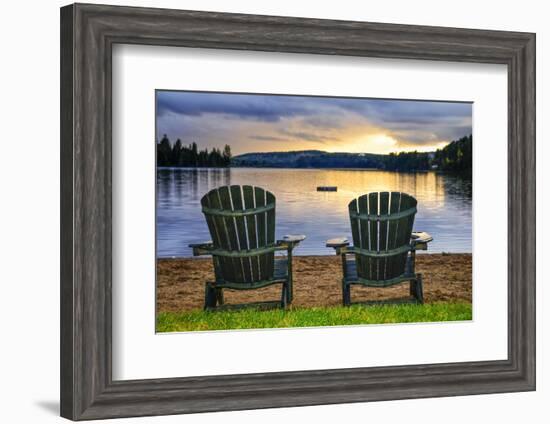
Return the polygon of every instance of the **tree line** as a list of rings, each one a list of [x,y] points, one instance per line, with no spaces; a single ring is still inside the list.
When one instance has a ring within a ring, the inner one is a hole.
[[[223,151],[214,147],[210,152],[207,148],[199,151],[196,141],[185,147],[179,138],[173,146],[166,134],[165,134],[160,142],[157,142],[157,166],[166,167],[228,167],[231,163],[231,149],[229,145],[225,145]]]
[[[296,167],[301,168],[307,167],[314,168],[363,168],[367,169],[372,168],[378,169],[383,168],[383,160],[381,160],[379,155],[367,154],[339,153],[334,153],[322,152],[320,155],[311,157],[299,157],[296,162]]]
[[[436,151],[434,156],[433,163],[437,165],[439,170],[455,172],[469,172],[471,175],[472,169],[472,134],[452,142],[443,148]]]
[[[419,171],[431,169],[431,162],[430,153],[412,151],[414,152],[407,152],[391,153],[384,159],[384,169],[395,171]]]
[[[411,152],[390,153],[385,160],[385,169],[399,171],[408,171],[427,170],[434,169],[448,172],[467,173],[471,175],[472,167],[472,134],[453,141],[443,148],[435,151],[426,153],[417,151]]]
[[[471,175],[472,169],[472,135],[463,137],[434,152],[409,152],[391,153],[387,155],[373,154],[331,153],[320,151],[283,152],[261,153],[249,153],[232,158],[230,145],[225,145],[223,150],[215,148],[209,151],[205,149],[199,151],[195,142],[185,147],[179,138],[173,146],[165,134],[161,141],[157,143],[157,166],[188,167],[227,167],[231,166],[252,167],[309,168],[371,168],[407,172],[434,170],[467,174]]]

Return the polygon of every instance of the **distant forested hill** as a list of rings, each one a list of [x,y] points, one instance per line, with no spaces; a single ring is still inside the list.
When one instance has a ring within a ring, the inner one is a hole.
[[[302,168],[339,168],[380,169],[402,171],[430,170],[432,153],[402,152],[397,154],[393,153],[387,155],[363,153],[332,153],[312,150],[310,151],[276,152],[264,153],[251,153],[235,156],[232,161],[232,166],[253,167]]]
[[[370,168],[397,171],[413,171],[436,170],[471,173],[472,161],[472,136],[470,135],[450,143],[445,147],[434,152],[403,152],[386,155],[363,153],[332,153],[315,150],[283,152],[255,153],[244,154],[233,157],[231,161],[231,166],[250,167],[303,168]]]
[[[342,153],[332,153],[315,150],[308,150],[304,151],[277,152],[263,153],[249,153],[237,156],[232,159],[232,166],[257,167],[298,168],[374,168],[379,169],[383,167],[384,163],[384,155],[370,154]]]

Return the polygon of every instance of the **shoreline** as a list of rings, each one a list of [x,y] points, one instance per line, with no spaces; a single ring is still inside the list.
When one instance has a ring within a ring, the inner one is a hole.
[[[439,255],[443,256],[458,255],[472,255],[472,252],[453,252],[445,251],[434,253],[420,250],[416,252],[416,257],[427,255]],[[156,261],[173,260],[179,260],[183,261],[186,260],[205,259],[207,258],[196,258],[189,256],[157,256]],[[293,254],[293,258],[299,258],[303,257],[312,258],[321,258],[334,257],[334,253],[321,254],[312,253],[308,254]]]
[[[168,167],[164,166],[157,166],[156,170],[199,170],[203,169],[207,170],[242,169],[262,169],[275,170],[280,169],[303,170],[321,170],[344,171],[378,171],[383,172],[406,173],[433,173],[445,175],[465,175],[461,172],[446,171],[430,169],[428,170],[391,170],[379,168],[362,168],[350,167],[352,168],[340,167],[314,168],[312,167],[271,167],[249,166],[238,166],[216,167],[196,167],[172,166]]]
[[[213,279],[212,259],[208,258],[157,258],[157,283],[156,292],[157,312],[182,312],[202,309],[204,300],[204,282]],[[423,274],[425,303],[452,302],[472,302],[472,253],[425,253],[417,255],[415,271]],[[335,255],[293,256],[294,282],[294,306],[303,307],[326,306],[339,306],[342,300],[341,283],[342,274],[340,258]],[[354,286],[352,292],[353,301],[379,300],[407,296],[409,287],[407,282],[386,288],[373,288]],[[226,303],[237,303],[252,302],[279,299],[281,287],[277,284],[262,289],[237,291],[233,290],[225,290]]]

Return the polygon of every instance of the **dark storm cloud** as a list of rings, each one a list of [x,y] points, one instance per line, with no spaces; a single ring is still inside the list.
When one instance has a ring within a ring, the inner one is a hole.
[[[355,99],[348,102],[342,102],[341,107],[352,110],[363,115],[373,116],[382,122],[392,122],[396,120],[400,122],[423,123],[433,122],[434,119],[453,117],[468,117],[471,113],[469,103],[429,101],[399,100],[387,100],[369,99],[364,101]]]
[[[304,116],[309,117],[311,123],[324,124],[323,120],[312,115],[328,109],[340,114],[344,111],[351,111],[363,116],[368,117],[380,122],[405,122],[423,124],[431,123],[435,119],[455,117],[469,117],[471,113],[471,105],[466,103],[390,100],[368,99],[353,99],[318,97],[239,94],[159,91],[157,95],[159,117],[168,112],[184,115],[195,116],[211,113],[228,115],[259,120],[276,121],[284,117]]]
[[[173,92],[166,92],[162,91],[157,93],[157,99],[158,115],[161,116],[169,112],[182,115],[193,116],[200,116],[206,114],[219,114],[238,117],[242,119],[248,119],[271,122],[275,122],[284,117],[301,116],[316,113],[313,109],[309,108],[307,102],[295,101],[299,98],[278,96],[250,95],[215,93]]]

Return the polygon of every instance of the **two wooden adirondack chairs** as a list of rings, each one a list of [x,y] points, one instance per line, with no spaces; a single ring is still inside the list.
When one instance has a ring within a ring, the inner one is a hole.
[[[275,240],[275,198],[273,194],[259,187],[234,185],[215,188],[208,193],[200,200],[212,240],[206,243],[190,245],[194,255],[212,255],[215,279],[205,283],[205,309],[209,310],[224,305],[223,289],[247,290],[281,283],[282,291],[280,300],[251,304],[257,306],[279,306],[284,308],[292,303],[293,293],[292,258],[293,250],[306,236],[286,236],[282,239]],[[342,281],[343,305],[351,305],[351,286],[357,284],[373,287],[385,287],[405,282],[410,282],[410,301],[423,302],[422,274],[415,273],[415,251],[427,249],[427,243],[432,240],[428,233],[412,233],[417,201],[412,196],[399,192],[377,192],[363,195],[349,203],[349,211],[353,240],[353,246],[344,238],[328,240],[326,245],[335,249],[342,259],[343,277]],[[276,251],[286,251],[286,256],[275,256]]]

